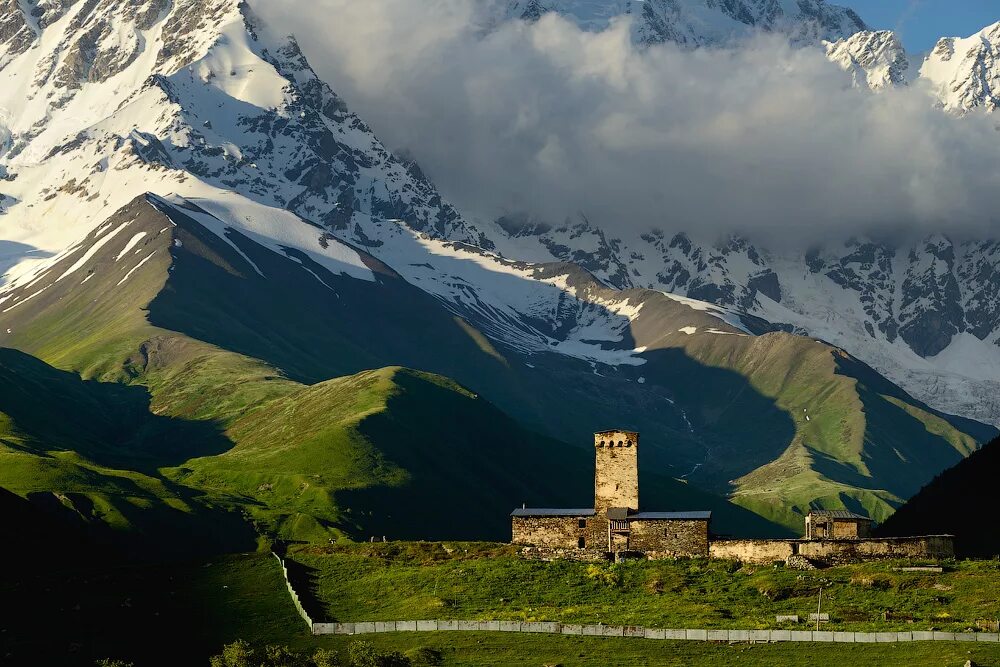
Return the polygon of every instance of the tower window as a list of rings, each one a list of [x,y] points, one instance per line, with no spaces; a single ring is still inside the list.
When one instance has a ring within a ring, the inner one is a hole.
[[[586,528],[586,519],[579,519],[578,524],[578,528],[582,529]]]
[[[578,540],[578,548],[583,549],[585,548],[585,538],[581,536]]]

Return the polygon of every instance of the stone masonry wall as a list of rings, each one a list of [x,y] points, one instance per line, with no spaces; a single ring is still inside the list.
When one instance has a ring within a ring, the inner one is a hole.
[[[772,563],[778,561],[784,561],[797,552],[797,541],[791,540],[726,540],[722,541],[713,541],[710,546],[710,558],[729,560],[734,560],[747,563]]]
[[[579,527],[579,518],[573,517],[512,517],[512,543],[517,544],[554,548],[574,549],[578,548],[578,540],[582,533]]]
[[[602,515],[605,510],[613,507],[639,509],[638,486],[638,434],[619,431],[609,431],[595,434],[596,465],[595,470],[595,505],[598,515]]]
[[[798,547],[798,553],[807,558],[828,562],[832,564],[876,560],[903,558],[920,558],[939,559],[954,558],[954,539],[949,536],[923,536],[917,537],[855,540],[830,540],[801,542]]]
[[[952,536],[924,536],[918,537],[853,540],[728,540],[711,542],[710,553],[712,558],[736,560],[749,563],[768,564],[777,561],[785,561],[791,556],[797,554],[807,558],[832,564],[859,562],[875,560],[915,558],[944,559],[954,557],[954,545]]]
[[[645,552],[659,558],[682,557],[707,557],[709,552],[708,522],[691,520],[632,520],[630,524],[631,532],[629,546],[630,550]]]

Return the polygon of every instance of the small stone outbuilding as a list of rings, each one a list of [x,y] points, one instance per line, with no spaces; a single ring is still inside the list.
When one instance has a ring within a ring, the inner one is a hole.
[[[873,521],[868,517],[845,510],[812,510],[807,515],[805,521],[805,539],[811,540],[832,539],[867,539],[871,537]]]
[[[685,512],[645,512],[639,510],[638,483],[638,433],[625,431],[603,431],[595,434],[595,495],[594,508],[561,509],[547,508],[523,508],[512,511],[512,543],[565,555],[619,556],[626,554],[644,555],[651,558],[666,557],[707,557],[709,553],[709,527],[711,513],[707,511]]]

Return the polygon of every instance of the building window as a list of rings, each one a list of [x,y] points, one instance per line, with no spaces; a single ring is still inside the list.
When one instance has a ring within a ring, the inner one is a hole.
[[[579,519],[578,524],[578,528],[582,529],[586,528],[586,519]]]
[[[585,548],[585,538],[581,536],[578,540],[578,548],[583,549]]]

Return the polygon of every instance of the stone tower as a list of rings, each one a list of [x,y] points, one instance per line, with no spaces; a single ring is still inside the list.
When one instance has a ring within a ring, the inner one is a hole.
[[[614,430],[595,433],[596,464],[595,469],[595,509],[599,517],[603,516],[608,508],[626,508],[634,510],[639,509],[638,488],[638,433]]]

